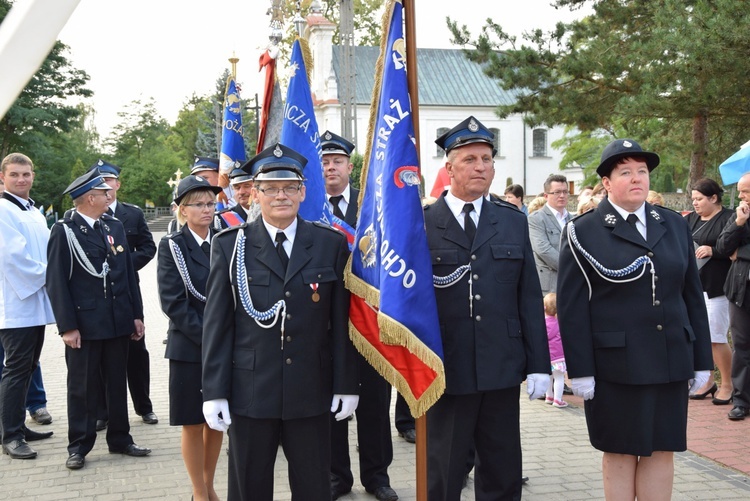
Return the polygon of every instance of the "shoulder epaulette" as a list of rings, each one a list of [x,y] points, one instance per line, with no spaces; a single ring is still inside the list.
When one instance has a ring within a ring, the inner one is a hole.
[[[323,223],[319,221],[314,221],[311,223],[316,226],[322,228],[332,231],[343,236],[343,232],[327,224]]]
[[[102,220],[108,220],[112,221],[116,220],[119,221],[117,218],[113,216],[108,214],[109,213],[104,213],[101,217]]]
[[[491,199],[490,202],[499,207],[508,208],[513,209],[520,212],[521,210],[515,205],[508,202],[496,199]]]
[[[677,214],[681,215],[680,212],[677,211],[671,208],[657,204],[650,204],[654,207],[658,207],[660,209],[664,209]]]
[[[236,226],[225,228],[215,233],[214,237],[216,237],[224,235],[233,232],[237,230],[246,228],[247,227],[247,223],[243,223],[243,224]]]
[[[140,208],[138,205],[130,203],[124,202],[119,202],[126,206],[138,209],[140,210]]]

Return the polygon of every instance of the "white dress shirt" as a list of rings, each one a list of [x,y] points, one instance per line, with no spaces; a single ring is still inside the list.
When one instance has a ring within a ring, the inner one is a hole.
[[[474,206],[474,210],[470,215],[471,219],[474,221],[475,227],[478,227],[479,218],[484,197],[480,197],[471,202],[466,202],[456,197],[449,191],[444,196],[446,203],[461,227],[464,229],[464,215],[463,210],[466,203],[472,203]]]
[[[54,317],[45,287],[49,233],[45,217],[36,209],[22,210],[8,200],[0,199],[0,329],[28,327],[50,324],[54,323]]]
[[[282,230],[268,223],[263,219],[262,221],[271,239],[275,246],[277,232],[282,231],[285,233],[286,239],[282,244],[287,256],[291,255],[294,240],[296,236],[296,231],[298,223],[296,217],[291,224],[286,228]]]

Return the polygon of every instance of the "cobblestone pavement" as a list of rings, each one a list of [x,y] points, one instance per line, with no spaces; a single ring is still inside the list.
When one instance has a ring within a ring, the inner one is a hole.
[[[27,420],[28,426],[39,431],[55,431],[53,438],[31,444],[40,453],[36,460],[12,460],[6,455],[0,456],[0,500],[38,500],[89,499],[101,501],[130,500],[189,500],[192,493],[180,453],[180,428],[168,425],[168,363],[163,357],[167,320],[160,310],[156,285],[156,263],[154,259],[140,274],[146,314],[146,338],[151,357],[151,393],[155,411],[161,420],[157,425],[144,424],[131,408],[131,432],[137,444],[152,448],[154,453],[144,458],[134,458],[108,453],[104,439],[101,435],[82,470],[72,471],[65,468],[66,453],[66,374],[63,345],[53,326],[48,327],[42,358],[43,373],[48,397],[48,408],[54,419],[52,424],[43,427]],[[589,445],[581,400],[568,396],[571,406],[560,409],[521,397],[521,422],[525,473],[531,479],[523,489],[524,499],[549,501],[556,500],[602,499],[601,454]],[[730,423],[726,418],[727,407],[712,406],[709,401],[690,402],[689,451],[677,455],[673,500],[750,500],[750,463],[747,452],[750,448],[750,421]],[[391,485],[405,501],[416,500],[415,462],[414,447],[399,437],[393,428],[394,460],[390,469]],[[291,499],[286,477],[286,463],[281,452],[277,458],[275,500]],[[217,489],[223,500],[226,495],[227,455],[222,453],[218,464]],[[341,500],[375,500],[356,484],[353,491]],[[461,500],[474,500],[472,478]],[[356,457],[356,438],[352,431],[350,442],[352,457]]]

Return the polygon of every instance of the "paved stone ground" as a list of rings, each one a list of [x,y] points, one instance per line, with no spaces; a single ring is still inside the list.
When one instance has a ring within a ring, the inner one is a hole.
[[[132,500],[190,500],[191,489],[180,453],[180,428],[168,426],[168,363],[163,357],[167,320],[160,310],[156,285],[156,262],[152,261],[140,274],[146,310],[146,337],[151,357],[151,392],[155,410],[161,421],[156,425],[147,425],[131,410],[131,432],[137,444],[150,447],[155,451],[145,459],[108,454],[103,435],[89,455],[84,469],[77,471],[66,470],[66,374],[63,345],[53,326],[49,326],[42,358],[43,373],[49,402],[47,407],[55,420],[50,426],[39,426],[29,420],[27,425],[41,431],[53,430],[55,434],[51,439],[31,444],[40,452],[36,460],[11,460],[8,456],[0,455],[0,500],[36,500],[91,499],[99,501]],[[525,474],[532,478],[522,491],[525,499],[546,501],[557,500],[602,499],[601,454],[589,445],[580,398],[568,397],[571,404],[568,408],[559,409],[522,397],[521,416]],[[708,400],[690,403],[689,447],[703,455],[688,451],[677,455],[673,500],[750,500],[750,483],[748,453],[750,448],[749,422],[729,423],[726,417],[727,407],[712,406]],[[404,501],[416,500],[415,464],[414,447],[399,437],[393,429],[394,459],[390,472],[392,486]],[[291,496],[286,479],[286,464],[282,452],[277,459],[275,500],[290,500]],[[217,490],[222,498],[226,497],[227,455],[221,454],[217,472]],[[353,492],[341,500],[375,500],[356,484]],[[461,498],[468,501],[474,499],[472,479]],[[352,458],[356,457],[356,437],[351,435]]]

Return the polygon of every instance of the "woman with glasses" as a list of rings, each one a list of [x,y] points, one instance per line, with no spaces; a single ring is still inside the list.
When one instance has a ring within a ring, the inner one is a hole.
[[[193,500],[218,500],[213,483],[217,463],[223,439],[223,433],[211,429],[206,425],[202,410],[201,376],[202,372],[201,355],[204,307],[210,260],[210,247],[216,196],[222,189],[197,176],[188,176],[179,183],[174,201],[177,205],[176,216],[182,227],[179,231],[166,235],[159,244],[157,274],[162,311],[169,317],[168,339],[165,357],[169,359],[170,426],[182,426],[182,456],[192,484]]]

